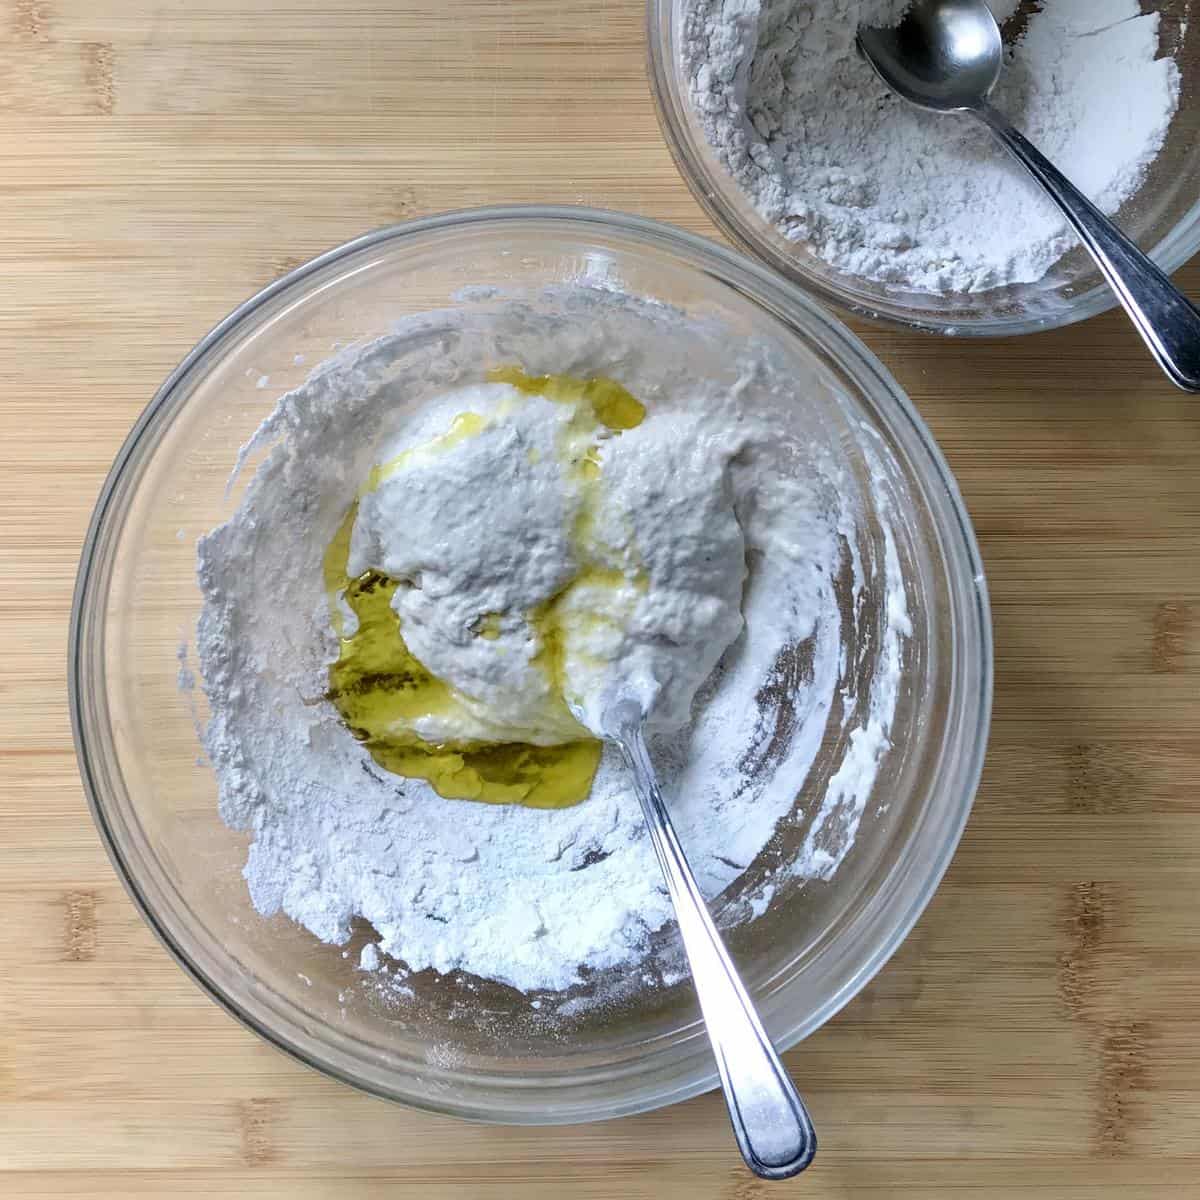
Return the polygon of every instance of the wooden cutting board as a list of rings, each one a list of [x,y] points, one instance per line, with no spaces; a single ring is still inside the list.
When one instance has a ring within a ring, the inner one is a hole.
[[[436,210],[501,201],[579,202],[631,210],[711,234],[660,140],[646,81],[640,0],[0,0],[0,1039],[0,1195],[6,1197],[480,1198],[749,1199],[771,1195],[959,1200],[1123,1198],[1163,1200],[1200,1196],[1200,694],[1200,406],[1163,383],[1119,315],[1024,340],[969,344],[860,329],[920,407],[956,470],[983,544],[995,609],[997,689],[991,752],[974,814],[956,861],[932,906],[894,961],[836,1020],[787,1056],[820,1126],[823,1150],[811,1173],[789,1184],[760,1185],[738,1163],[718,1096],[599,1126],[537,1130],[480,1128],[384,1105],[302,1069],[235,1024],[186,979],[138,919],[102,853],[80,793],[68,724],[64,670],[68,607],[79,545],[98,486],[126,431],[168,370],[211,324],[275,275],[367,228]],[[1181,277],[1199,295],[1200,269]]]

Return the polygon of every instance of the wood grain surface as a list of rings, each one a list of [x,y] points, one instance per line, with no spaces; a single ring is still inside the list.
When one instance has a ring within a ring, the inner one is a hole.
[[[929,911],[891,965],[836,1020],[787,1056],[822,1129],[822,1153],[810,1174],[785,1185],[760,1185],[739,1166],[718,1096],[599,1126],[537,1130],[481,1128],[387,1106],[306,1071],[245,1032],[198,991],[143,926],[110,869],[84,805],[71,744],[63,677],[68,609],[78,550],[96,491],[123,436],[164,375],[204,331],[253,290],[315,253],[373,226],[442,209],[500,201],[581,202],[631,210],[711,234],[661,142],[644,74],[641,0],[0,0],[0,1026],[0,1195],[6,1197],[477,1198],[834,1198],[1171,1200],[1200,1196],[1200,695],[1200,408],[1162,382],[1119,315],[1027,339],[971,345],[860,329],[916,401],[956,470],[981,539],[995,606],[997,693],[991,752],[975,811],[955,863]],[[1180,278],[1200,294],[1200,269]]]

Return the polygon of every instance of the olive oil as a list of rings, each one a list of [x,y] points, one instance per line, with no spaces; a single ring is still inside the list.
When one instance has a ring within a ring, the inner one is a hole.
[[[568,807],[586,798],[599,761],[601,743],[588,735],[563,745],[543,746],[520,743],[492,744],[476,742],[427,743],[405,726],[416,718],[450,712],[456,703],[452,689],[429,672],[408,649],[402,636],[400,620],[390,605],[399,583],[373,570],[351,580],[346,574],[350,536],[357,507],[352,506],[325,556],[325,576],[336,630],[343,623],[337,600],[339,593],[358,621],[354,633],[340,637],[340,656],[330,667],[328,696],[348,728],[381,767],[400,776],[425,779],[442,797],[544,808]]]
[[[323,575],[333,627],[341,642],[337,661],[330,666],[328,697],[351,732],[380,766],[397,775],[424,779],[443,797],[543,808],[568,807],[586,798],[599,762],[602,745],[581,726],[579,739],[547,747],[525,743],[425,742],[410,729],[421,716],[450,715],[461,702],[450,686],[430,673],[408,649],[392,601],[401,583],[373,570],[351,580],[347,573],[351,538],[358,505],[352,504],[326,552]],[[540,644],[533,663],[543,672],[565,713],[565,640],[563,603],[572,588],[584,584],[617,588],[627,581],[621,571],[587,563],[583,551],[594,518],[595,492],[601,471],[597,444],[591,443],[566,464],[581,484],[581,501],[571,533],[580,567],[574,578],[556,595],[525,615]],[[645,416],[645,407],[617,382],[603,378],[585,380],[567,376],[529,376],[516,367],[500,367],[488,373],[488,381],[508,383],[521,392],[574,406],[568,434],[589,436],[601,425],[616,433],[636,427]],[[360,497],[416,461],[441,453],[485,429],[487,419],[470,412],[459,415],[445,434],[372,469]],[[473,628],[474,635],[490,642],[500,637],[502,613],[485,613]],[[356,629],[346,636],[342,603],[355,615]]]
[[[386,463],[373,467],[365,484],[360,491],[360,497],[374,491],[384,482],[414,462],[434,457],[448,450],[481,432],[488,424],[487,420],[478,413],[466,412],[455,417],[449,430],[444,434],[420,446],[402,453]]]
[[[646,414],[645,406],[620,384],[603,376],[587,380],[565,375],[530,376],[514,365],[491,369],[487,374],[488,381],[507,383],[527,394],[538,395],[559,403],[576,405],[585,417],[591,415],[601,424],[614,431],[625,431],[640,425]]]

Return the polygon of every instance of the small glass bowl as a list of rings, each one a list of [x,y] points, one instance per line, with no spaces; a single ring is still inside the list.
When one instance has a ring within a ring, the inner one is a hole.
[[[983,761],[991,697],[991,640],[986,591],[974,537],[952,476],[911,403],[861,342],[799,290],[749,260],[699,238],[645,220],[582,209],[530,207],[448,214],[382,230],[333,250],[263,290],[214,329],[170,376],[133,429],[101,492],[84,548],[74,601],[69,670],[71,712],[81,773],[98,827],[118,872],[148,923],[189,973],[235,1016],[273,1043],[336,1078],[413,1106],[489,1121],[540,1124],[608,1118],[681,1100],[716,1085],[714,1064],[686,978],[546,1028],[529,997],[508,988],[426,972],[409,976],[403,1003],[381,996],[357,965],[365,929],[345,949],[325,944],[285,917],[263,918],[252,909],[242,874],[248,838],[225,827],[218,816],[216,784],[199,742],[204,696],[192,688],[190,644],[200,606],[195,542],[235,508],[226,483],[240,447],[286,391],[337,344],[379,337],[405,314],[466,306],[476,296],[584,282],[655,299],[726,327],[730,346],[762,338],[807,376],[823,380],[819,398],[847,444],[847,462],[869,463],[892,495],[896,541],[912,619],[889,752],[851,850],[832,880],[782,884],[761,917],[730,929],[730,942],[772,1037],[785,1048],[820,1026],[855,994],[892,954],[927,903],[948,864],[967,817]],[[797,812],[814,804],[801,791]]]
[[[647,0],[649,75],[662,130],[677,166],[695,197],[725,235],[782,275],[844,311],[891,326],[949,335],[986,337],[1018,335],[1071,324],[1116,307],[1117,301],[1086,252],[1078,248],[1065,255],[1041,281],[972,293],[943,296],[913,292],[836,270],[798,242],[790,241],[760,215],[713,151],[691,105],[681,54],[681,32],[692,0]],[[1163,148],[1138,192],[1119,210],[1117,222],[1168,271],[1176,270],[1200,249],[1200,208],[1196,184],[1200,168],[1200,22],[1188,20],[1191,0],[1162,0],[1142,6],[1161,13],[1161,48],[1175,57],[1183,84],[1179,106]]]

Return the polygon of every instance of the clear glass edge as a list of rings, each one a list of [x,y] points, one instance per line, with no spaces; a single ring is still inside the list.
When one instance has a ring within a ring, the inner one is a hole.
[[[179,964],[225,1011],[265,1040],[310,1067],[368,1093],[420,1109],[490,1124],[557,1124],[616,1118],[678,1102],[712,1089],[720,1083],[713,1065],[698,1071],[685,1084],[664,1088],[592,1111],[499,1113],[467,1104],[438,1102],[352,1076],[246,1012],[183,950],[149,906],[119,848],[100,803],[87,740],[82,683],[88,676],[81,663],[96,551],[113,503],[135,451],[153,423],[165,419],[178,385],[229,335],[268,303],[318,271],[372,247],[435,230],[484,222],[556,221],[632,233],[675,247],[694,257],[713,259],[726,271],[747,276],[785,309],[796,306],[823,328],[826,349],[835,349],[839,361],[867,374],[908,424],[905,451],[917,450],[930,461],[932,477],[940,482],[974,581],[973,620],[981,653],[977,719],[973,731],[963,730],[959,740],[975,747],[959,772],[959,807],[952,835],[945,839],[907,909],[892,925],[888,938],[822,1007],[797,1024],[771,1034],[781,1049],[787,1050],[829,1020],[876,975],[906,937],[935,892],[961,838],[982,771],[992,698],[992,639],[986,583],[976,540],[956,483],[922,419],[871,351],[791,280],[775,278],[764,265],[699,236],[656,221],[617,212],[582,207],[517,205],[477,208],[434,215],[372,231],[317,256],[252,296],[210,331],[168,376],[126,438],[103,484],[83,545],[73,597],[68,646],[68,696],[78,765],[91,812],[114,869],[144,920]],[[696,1052],[690,1060],[712,1059],[698,1033]],[[437,1071],[426,1066],[421,1074],[436,1077]]]

